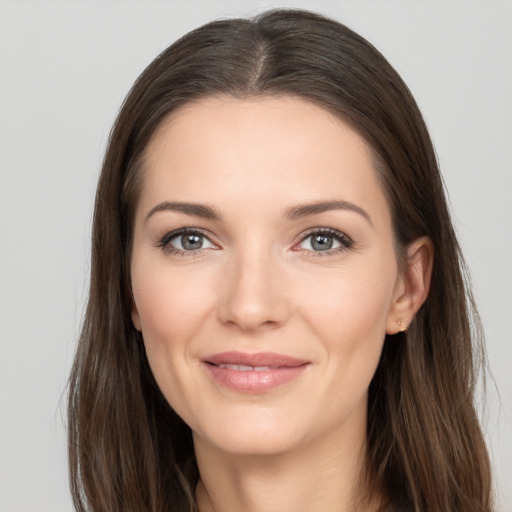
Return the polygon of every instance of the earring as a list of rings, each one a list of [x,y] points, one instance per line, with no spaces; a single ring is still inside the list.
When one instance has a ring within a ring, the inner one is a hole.
[[[399,332],[405,332],[407,328],[405,324],[400,320],[398,320],[397,323],[399,327]]]

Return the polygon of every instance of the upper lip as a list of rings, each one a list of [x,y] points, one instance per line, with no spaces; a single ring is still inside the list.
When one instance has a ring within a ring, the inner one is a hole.
[[[256,367],[260,366],[279,367],[297,367],[308,363],[308,361],[301,359],[277,353],[269,352],[247,353],[236,351],[232,351],[214,354],[203,359],[204,362],[216,365],[223,364],[228,364],[250,366]]]

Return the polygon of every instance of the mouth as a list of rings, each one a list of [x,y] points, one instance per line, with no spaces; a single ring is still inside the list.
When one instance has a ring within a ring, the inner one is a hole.
[[[203,360],[204,367],[215,382],[221,386],[240,393],[264,393],[291,382],[299,378],[309,365],[308,361],[280,354],[265,352],[250,354],[239,352],[225,352],[209,356]]]
[[[231,370],[242,371],[269,371],[269,370],[278,368],[279,367],[271,366],[253,366],[245,365],[229,364],[221,363],[217,365],[214,365],[220,368],[226,368]]]

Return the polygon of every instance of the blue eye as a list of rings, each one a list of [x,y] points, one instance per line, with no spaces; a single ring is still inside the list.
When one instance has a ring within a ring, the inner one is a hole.
[[[188,252],[192,252],[215,247],[214,245],[204,234],[197,230],[187,229],[182,229],[166,234],[160,242],[158,246],[172,253],[184,254]]]
[[[348,236],[341,232],[328,228],[320,228],[305,235],[297,246],[295,250],[301,250],[310,252],[315,255],[332,255],[347,250],[353,245],[353,241]],[[170,253],[182,255],[191,254],[207,249],[217,248],[206,235],[198,229],[183,228],[178,230],[167,233],[160,241],[157,246]]]
[[[353,241],[346,235],[338,231],[330,229],[322,229],[311,233],[304,237],[298,246],[299,249],[320,253],[327,253],[325,254],[336,253],[348,249],[353,245]]]

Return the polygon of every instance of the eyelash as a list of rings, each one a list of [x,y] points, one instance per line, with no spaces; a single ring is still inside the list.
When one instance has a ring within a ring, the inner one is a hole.
[[[174,255],[185,256],[193,256],[199,254],[203,249],[184,251],[176,248],[169,244],[174,239],[184,235],[196,235],[207,239],[212,243],[208,234],[200,229],[196,228],[182,228],[168,233],[162,238],[158,244],[158,247],[162,249],[166,253]]]
[[[314,228],[302,235],[299,241],[294,243],[294,251],[307,252],[310,256],[317,257],[322,257],[331,256],[349,250],[354,244],[353,240],[345,234],[337,230],[330,228]],[[194,256],[202,252],[205,249],[190,250],[186,251],[175,248],[169,243],[174,239],[184,235],[195,235],[206,238],[211,244],[216,245],[210,240],[210,236],[202,230],[197,228],[182,228],[165,234],[157,245],[163,251],[169,254],[183,256]],[[340,247],[323,251],[317,251],[306,249],[295,249],[297,245],[301,244],[314,235],[327,235],[331,237],[335,240],[340,243]]]
[[[313,228],[300,237],[299,243],[294,244],[294,247],[302,243],[314,235],[326,235],[331,237],[335,240],[340,243],[340,247],[323,251],[316,251],[305,249],[293,249],[297,251],[304,251],[313,257],[324,257],[336,255],[351,249],[354,243],[352,239],[342,232],[331,228]]]

